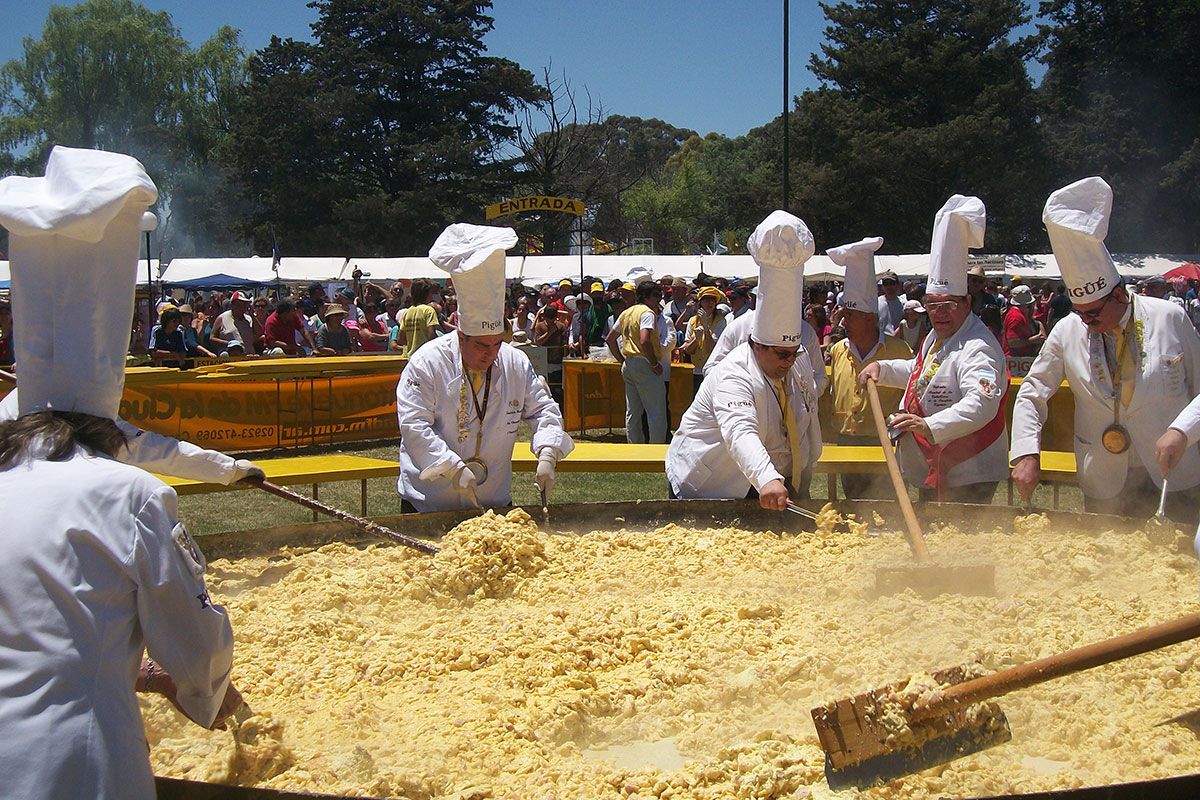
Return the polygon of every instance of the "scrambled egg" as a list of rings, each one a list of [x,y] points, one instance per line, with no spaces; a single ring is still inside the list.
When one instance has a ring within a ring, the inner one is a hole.
[[[525,513],[471,519],[448,534],[435,558],[384,545],[286,548],[265,556],[210,562],[209,589],[231,614],[237,639],[234,678],[255,713],[229,731],[208,732],[188,723],[158,697],[141,701],[154,765],[158,775],[301,791],[412,798],[926,798],[1036,791],[1168,776],[1200,768],[1196,736],[1183,726],[1154,724],[1200,704],[1196,643],[1187,643],[1000,698],[1014,741],[872,790],[831,792],[810,715],[812,707],[904,677],[973,661],[989,672],[1196,611],[1196,560],[1173,546],[1156,546],[1146,533],[1090,531],[1066,535],[1038,515],[972,534],[941,525],[927,535],[936,560],[995,564],[996,596],[875,594],[873,572],[878,565],[911,563],[902,534],[871,535],[827,512],[818,531],[784,534],[668,526],[653,531],[607,530],[576,537],[543,535]],[[918,679],[910,687],[916,695],[930,688]]]

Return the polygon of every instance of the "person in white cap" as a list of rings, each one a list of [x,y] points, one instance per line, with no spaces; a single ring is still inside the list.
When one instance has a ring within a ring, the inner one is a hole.
[[[830,346],[830,379],[834,441],[839,445],[878,446],[879,441],[865,389],[858,385],[858,376],[865,365],[884,359],[910,359],[913,351],[902,339],[882,332],[879,321],[873,253],[884,243],[882,237],[869,237],[861,241],[826,250],[832,262],[845,268],[845,283],[840,306],[846,337]],[[849,498],[885,498],[890,496],[892,488],[886,476],[867,474],[842,473],[841,480],[844,495]],[[884,412],[890,414],[898,409],[901,393],[898,389],[886,387],[879,391]]]
[[[203,579],[204,559],[176,515],[176,493],[152,475],[113,459],[125,440],[115,421],[123,386],[125,358],[133,309],[140,220],[158,192],[140,164],[126,155],[56,147],[51,153],[44,178],[9,177],[0,182],[0,222],[9,230],[17,363],[22,374],[17,419],[0,423],[0,505],[6,515],[0,538],[0,731],[0,785],[9,797],[154,798],[155,791],[135,688],[162,690],[189,718],[206,727],[217,724],[242,704],[230,681],[234,637],[226,612],[210,602]]]
[[[1023,357],[1036,356],[1047,336],[1044,327],[1033,315],[1035,300],[1031,288],[1022,284],[1013,287],[1010,296],[1011,306],[1004,315],[1002,345],[1006,356]]]
[[[1159,439],[1156,444],[1155,455],[1161,475],[1167,476],[1181,460],[1189,449],[1194,452],[1200,444],[1200,395],[1196,396],[1174,420],[1168,429]],[[1196,553],[1200,557],[1200,521],[1198,521],[1193,543]]]
[[[1013,411],[1012,476],[1022,496],[1029,498],[1039,482],[1041,438],[1049,401],[1066,377],[1074,398],[1074,445],[1079,483],[1087,511],[1148,517],[1157,508],[1163,478],[1156,457],[1156,444],[1200,390],[1200,338],[1181,309],[1167,300],[1128,294],[1104,244],[1113,202],[1112,190],[1102,178],[1090,176],[1053,192],[1046,202],[1042,216],[1075,313],[1055,325],[1019,389]],[[1200,503],[1200,452],[1193,445],[1184,449],[1168,475],[1168,514],[1180,521],[1195,519]]]
[[[904,387],[900,412],[892,416],[890,424],[899,434],[898,457],[905,480],[919,487],[923,499],[956,502],[991,503],[998,482],[1007,477],[1007,440],[1003,402],[1008,380],[1004,356],[998,341],[972,311],[967,285],[967,261],[969,248],[982,246],[986,222],[985,206],[979,198],[953,195],[935,216],[925,305],[933,328],[914,359],[882,360],[865,366],[860,374],[860,384],[876,379],[882,386]]]
[[[400,473],[398,488],[404,511],[436,511],[512,505],[512,455],[521,421],[532,428],[531,451],[538,456],[536,484],[547,495],[554,485],[557,462],[573,450],[573,442],[563,429],[562,416],[544,381],[536,374],[526,354],[504,342],[505,251],[518,242],[513,229],[457,223],[446,228],[428,252],[434,264],[451,275],[459,298],[458,330],[424,345],[411,357],[397,384],[397,410],[400,432]]]
[[[685,414],[667,452],[666,470],[671,496],[682,498],[757,498],[762,508],[783,511],[790,499],[801,497],[802,474],[818,461],[822,446],[818,417],[816,388],[810,362],[804,357],[801,330],[806,327],[797,300],[803,288],[803,265],[814,253],[813,235],[800,219],[784,211],[775,211],[756,227],[746,246],[760,267],[760,299],[750,340],[738,346],[704,382],[697,397]]]

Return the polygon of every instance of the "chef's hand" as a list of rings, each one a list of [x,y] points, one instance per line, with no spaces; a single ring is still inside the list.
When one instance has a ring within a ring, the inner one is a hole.
[[[1155,452],[1155,459],[1160,469],[1160,473],[1164,477],[1178,464],[1186,450],[1187,444],[1187,439],[1184,433],[1174,428],[1170,428],[1157,440]]]
[[[264,471],[252,462],[245,459],[239,459],[235,461],[234,468],[233,484],[247,479],[252,482],[260,482],[266,479]]]
[[[1027,455],[1019,458],[1012,470],[1012,479],[1022,499],[1028,501],[1032,496],[1035,489],[1040,481],[1040,457],[1036,455]]]
[[[775,479],[764,485],[759,493],[759,503],[761,508],[768,510],[782,511],[786,510],[789,497],[787,488],[783,480]]]
[[[876,362],[864,366],[858,375],[858,387],[865,389],[868,380],[872,380],[878,382],[880,375],[880,365]]]
[[[548,497],[556,481],[556,467],[559,456],[557,449],[553,447],[544,447],[540,450],[535,479],[539,491]]]
[[[910,432],[921,436],[927,439],[931,439],[932,435],[925,418],[917,415],[905,412],[901,412],[892,415],[888,421],[889,426],[903,432]]]
[[[228,718],[235,714],[244,704],[244,700],[239,690],[230,681],[216,717],[210,729],[215,730],[225,730]]]
[[[480,506],[477,496],[477,479],[474,474],[464,462],[451,477],[452,485],[455,491],[466,498],[474,507],[479,508]]]

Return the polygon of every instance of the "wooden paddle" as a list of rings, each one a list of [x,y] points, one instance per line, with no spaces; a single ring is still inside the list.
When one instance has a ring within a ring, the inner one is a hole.
[[[440,553],[440,548],[426,541],[410,537],[363,518],[351,514],[267,481],[248,478],[240,482],[253,485],[271,494],[289,500],[307,508],[323,513],[349,523],[372,535],[430,555]]]
[[[943,763],[1009,740],[1011,736],[1006,717],[994,702],[972,709],[971,705],[1040,683],[1200,637],[1200,612],[1171,621],[976,678],[966,678],[964,666],[932,674],[945,688],[906,707],[896,697],[906,684],[904,680],[811,710],[821,744],[827,754],[826,775],[831,788],[864,787]],[[900,714],[912,735],[896,736],[896,714]]]
[[[933,563],[893,450],[875,381],[868,378],[866,386],[878,436],[883,450],[887,467],[906,525],[905,533],[916,564],[909,566],[885,566],[876,568],[876,590],[882,594],[912,588],[925,595],[946,592],[969,594],[993,594],[995,590],[995,571],[993,565],[937,565]]]

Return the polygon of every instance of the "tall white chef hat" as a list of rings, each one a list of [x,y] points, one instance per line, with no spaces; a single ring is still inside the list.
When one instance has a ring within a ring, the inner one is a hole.
[[[1094,302],[1108,295],[1121,280],[1103,240],[1106,236],[1113,202],[1112,188],[1101,177],[1089,177],[1059,189],[1049,196],[1043,212],[1043,218],[1060,271],[1072,302],[1082,304]]]
[[[845,268],[845,278],[842,305],[846,308],[875,315],[878,311],[878,300],[874,264],[874,253],[883,245],[883,237],[867,237],[855,243],[844,245],[827,250],[827,254],[834,263]]]
[[[9,177],[0,181],[0,222],[9,230],[12,300],[15,331],[15,356],[20,374],[19,415],[47,409],[78,412],[109,418],[117,417],[123,388],[138,264],[140,223],[146,208],[157,200],[158,191],[140,163],[130,156],[94,150],[55,147],[51,152],[43,178]]]
[[[458,300],[459,328],[464,334],[471,336],[485,336],[502,334],[504,330],[505,251],[517,244],[518,238],[513,228],[472,225],[467,223],[455,223],[445,229],[430,249],[429,258],[452,277]]]
[[[646,265],[635,265],[628,271],[625,282],[632,283],[635,287],[646,281],[653,280],[653,276],[651,271]]]
[[[929,275],[926,290],[928,294],[960,296],[967,296],[967,262],[969,249],[982,247],[986,224],[986,211],[983,202],[977,197],[956,194],[949,198],[935,217],[931,245]]]
[[[813,255],[815,248],[813,236],[803,221],[788,212],[776,210],[760,223],[748,240],[747,249],[759,267],[759,298],[756,305],[752,335],[754,340],[763,345],[793,347],[801,343],[801,334],[804,323],[801,307],[803,291],[803,265]]]

